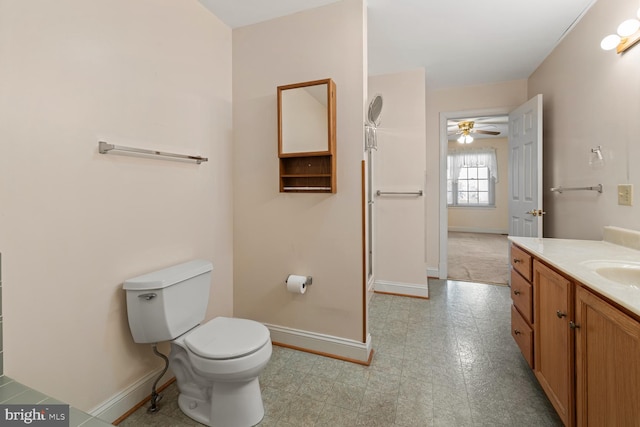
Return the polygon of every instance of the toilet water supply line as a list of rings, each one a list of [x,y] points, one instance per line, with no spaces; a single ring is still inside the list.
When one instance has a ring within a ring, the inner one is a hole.
[[[159,410],[157,403],[162,399],[162,395],[159,394],[156,390],[157,385],[159,381],[164,375],[167,371],[169,366],[169,362],[168,358],[157,350],[157,343],[153,343],[152,346],[154,354],[163,359],[165,363],[165,367],[155,381],[152,387],[151,400],[151,405],[146,412],[153,413]]]

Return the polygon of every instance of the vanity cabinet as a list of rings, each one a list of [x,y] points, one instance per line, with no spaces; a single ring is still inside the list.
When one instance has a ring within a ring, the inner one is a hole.
[[[535,331],[534,354],[535,365],[534,370],[535,376],[562,420],[566,426],[574,426],[573,374],[574,368],[573,335],[569,326],[570,319],[573,319],[573,305],[572,301],[573,283],[562,275],[537,260],[533,260],[533,276]]]
[[[566,426],[640,426],[640,316],[631,313],[593,291],[573,278],[559,272],[541,260],[516,246],[511,245],[512,334],[544,391]],[[528,304],[526,294],[529,289],[532,294],[532,318],[526,317]],[[528,327],[534,340],[528,345]],[[525,277],[530,270],[530,281]]]
[[[577,425],[582,426],[590,425],[597,426],[640,426],[640,322],[609,304],[582,286],[576,286],[575,336],[576,344],[576,381]]]
[[[511,245],[511,298],[513,303],[511,309],[511,334],[519,347],[525,359],[532,369],[534,366],[534,340],[533,317],[533,288],[531,282],[531,256],[516,246]]]

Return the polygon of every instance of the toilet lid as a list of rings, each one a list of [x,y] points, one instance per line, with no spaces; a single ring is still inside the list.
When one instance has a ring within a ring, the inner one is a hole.
[[[198,327],[186,336],[184,341],[189,350],[201,357],[209,359],[229,359],[241,357],[254,352],[266,344],[270,338],[269,330],[265,326],[258,322],[246,319],[242,319],[222,317],[217,317]]]

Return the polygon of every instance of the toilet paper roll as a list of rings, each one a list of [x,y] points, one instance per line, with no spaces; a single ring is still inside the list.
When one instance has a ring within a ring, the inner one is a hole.
[[[286,282],[287,290],[290,292],[300,294],[305,294],[307,286],[306,285],[307,277],[298,275],[288,275]]]

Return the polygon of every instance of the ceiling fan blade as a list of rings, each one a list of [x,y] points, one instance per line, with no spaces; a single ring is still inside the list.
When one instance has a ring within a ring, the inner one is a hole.
[[[482,124],[504,124],[508,123],[508,116],[488,116],[486,117],[479,117],[474,119],[477,125]]]
[[[496,129],[499,127],[494,124],[487,124],[479,123],[481,124],[476,124],[474,125],[474,129],[479,129],[477,128],[483,129],[492,128]]]
[[[470,132],[475,133],[491,135],[498,135],[501,133],[497,131],[491,131],[476,129],[474,129]]]

